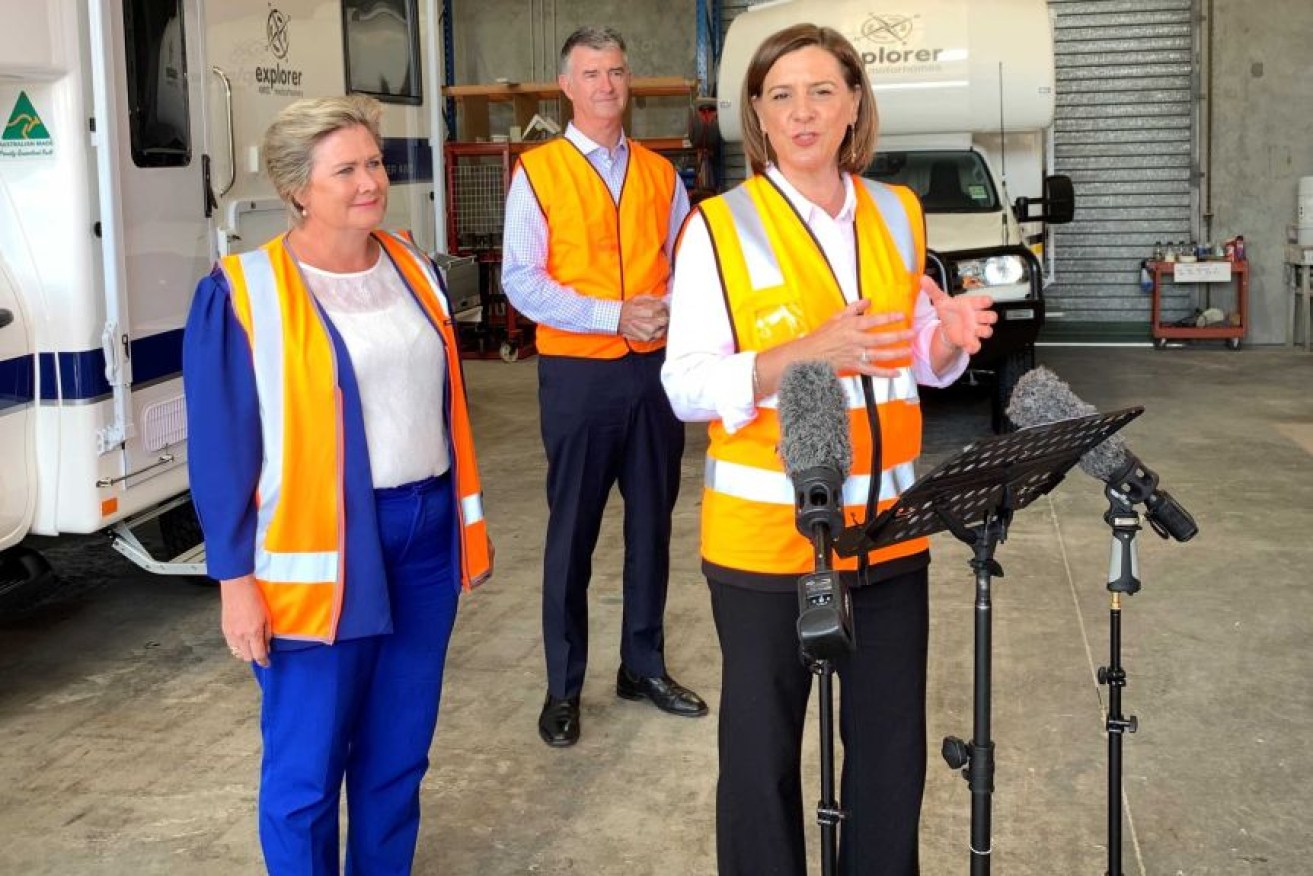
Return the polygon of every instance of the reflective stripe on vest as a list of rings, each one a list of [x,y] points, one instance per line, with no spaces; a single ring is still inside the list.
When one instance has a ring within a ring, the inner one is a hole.
[[[255,577],[268,608],[273,633],[283,638],[332,642],[341,611],[344,526],[342,515],[341,407],[336,358],[326,327],[280,237],[260,248],[221,260],[228,279],[234,309],[251,343],[264,455],[256,492]]]
[[[234,310],[251,343],[264,451],[256,498],[255,578],[268,607],[274,635],[284,638],[332,642],[341,610],[345,545],[342,404],[336,351],[324,320],[281,236],[255,250],[221,260],[229,284]],[[402,238],[382,233],[375,236],[443,340],[449,381],[446,416],[461,521],[463,586],[468,589],[488,574],[486,527],[455,337],[439,281],[428,261]]]
[[[784,505],[794,508],[795,492],[791,480],[787,474],[707,457],[704,470],[706,487],[716,492],[755,502]],[[882,472],[881,495],[897,496],[915,482],[914,466],[910,463],[904,463]],[[843,505],[848,506],[865,506],[871,486],[871,477],[867,475],[848,476],[843,486]]]
[[[519,171],[525,174],[549,227],[547,270],[554,280],[584,296],[618,302],[641,294],[666,295],[671,266],[665,250],[675,185],[680,184],[670,162],[631,139],[627,141],[629,156],[618,202],[586,156],[569,140],[560,138],[521,155]],[[651,352],[663,348],[666,341],[636,342],[615,334],[572,332],[539,323],[535,335],[537,348],[541,354],[606,359],[620,358],[630,352]]]
[[[755,177],[741,186],[700,206],[714,247],[739,350],[763,351],[814,330],[847,304],[837,278],[798,214],[768,177]],[[731,435],[718,422],[711,425],[704,494],[703,555],[709,562],[729,568],[768,574],[803,573],[812,570],[812,546],[795,531],[794,490],[776,450],[780,432],[776,395],[757,401],[757,418]],[[918,390],[908,361],[894,377],[870,380],[881,426],[881,472],[872,472],[873,444],[862,381],[858,374],[839,375],[848,408],[854,465],[844,485],[845,520],[851,524],[864,520],[873,485],[879,489],[877,511],[889,507],[915,479],[914,461],[919,454],[921,426]],[[912,194],[854,178],[858,205],[856,214],[858,281],[862,296],[872,300],[872,312],[901,312],[911,326],[924,250],[919,207]],[[872,552],[868,561],[880,562],[926,550],[927,540],[917,539]],[[839,568],[855,568],[856,559],[838,561]]]

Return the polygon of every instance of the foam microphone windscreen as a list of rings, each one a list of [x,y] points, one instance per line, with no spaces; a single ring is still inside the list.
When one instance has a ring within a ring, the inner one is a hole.
[[[1025,428],[1099,413],[1097,409],[1075,395],[1068,385],[1049,369],[1041,366],[1029,371],[1019,378],[1011,396],[1006,412],[1009,419],[1019,427]],[[1106,481],[1122,468],[1127,460],[1127,449],[1124,441],[1119,435],[1113,435],[1081,457],[1080,467],[1093,477]]]
[[[788,365],[780,382],[778,393],[778,411],[781,433],[779,452],[787,472],[791,476],[815,467],[828,466],[837,469],[845,478],[851,466],[852,457],[846,396],[837,376],[828,364],[816,360]]]

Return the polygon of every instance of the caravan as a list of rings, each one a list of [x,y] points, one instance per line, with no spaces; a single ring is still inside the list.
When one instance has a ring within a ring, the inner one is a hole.
[[[45,570],[42,561],[19,544],[28,533],[51,535],[111,530],[117,548],[151,572],[195,574],[204,570],[198,530],[187,499],[187,428],[181,376],[182,328],[195,284],[220,255],[255,247],[286,227],[284,209],[260,171],[260,137],[279,109],[297,98],[361,91],[385,99],[384,150],[392,185],[387,225],[408,229],[428,252],[441,246],[442,189],[432,185],[441,156],[433,28],[438,1],[345,0],[0,0],[4,24],[0,31],[0,340],[0,595]],[[154,559],[132,533],[133,526],[158,516],[168,559]]]

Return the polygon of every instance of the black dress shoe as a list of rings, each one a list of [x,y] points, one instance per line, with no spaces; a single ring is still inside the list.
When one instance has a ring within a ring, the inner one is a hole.
[[[687,717],[699,717],[707,714],[708,708],[705,702],[696,694],[681,685],[668,675],[649,677],[639,677],[633,675],[622,665],[618,673],[616,691],[618,696],[627,700],[649,700],[658,708],[670,714]]]
[[[538,727],[540,736],[547,745],[555,747],[566,747],[574,745],[579,740],[580,728],[579,697],[556,698],[548,694],[539,718]]]

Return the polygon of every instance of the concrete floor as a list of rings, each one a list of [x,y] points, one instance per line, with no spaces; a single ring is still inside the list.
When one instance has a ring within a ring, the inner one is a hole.
[[[1138,874],[1290,874],[1310,872],[1310,747],[1313,591],[1307,584],[1313,563],[1313,357],[1280,350],[1227,351],[1211,347],[1160,352],[1146,349],[1044,349],[1039,356],[1097,407],[1143,404],[1148,412],[1128,429],[1128,440],[1201,524],[1200,538],[1184,546],[1140,536],[1143,591],[1128,601],[1125,616],[1126,713],[1139,715],[1141,730],[1126,740],[1124,872]],[[615,698],[620,514],[610,514],[595,565],[592,668],[584,693],[582,742],[573,750],[551,751],[536,738],[535,720],[544,689],[538,622],[540,553],[545,511],[532,363],[468,363],[489,517],[498,549],[496,580],[464,601],[451,652],[442,716],[425,789],[417,874],[712,874],[718,653],[696,551],[703,429],[691,426],[675,533],[667,629],[671,672],[714,702],[711,718],[685,721]],[[254,817],[259,744],[257,691],[247,672],[228,657],[219,634],[214,590],[138,574],[95,537],[44,542],[62,574],[61,588],[28,610],[0,618],[0,874],[229,874],[261,872]],[[1107,507],[1097,483],[1075,471],[1058,490],[1021,512],[998,556],[1008,574],[995,584],[994,735],[999,750],[993,830],[995,872],[1007,874],[1097,874],[1105,871],[1105,741],[1096,668],[1107,660]],[[942,735],[971,732],[972,581],[964,545],[939,535],[932,575],[930,763],[922,831],[924,873],[966,872],[970,805],[967,785],[935,755]],[[926,398],[928,464],[987,431],[985,395],[960,389]],[[815,764],[815,731],[808,733],[807,765]],[[818,787],[813,769],[805,776],[808,800]]]

